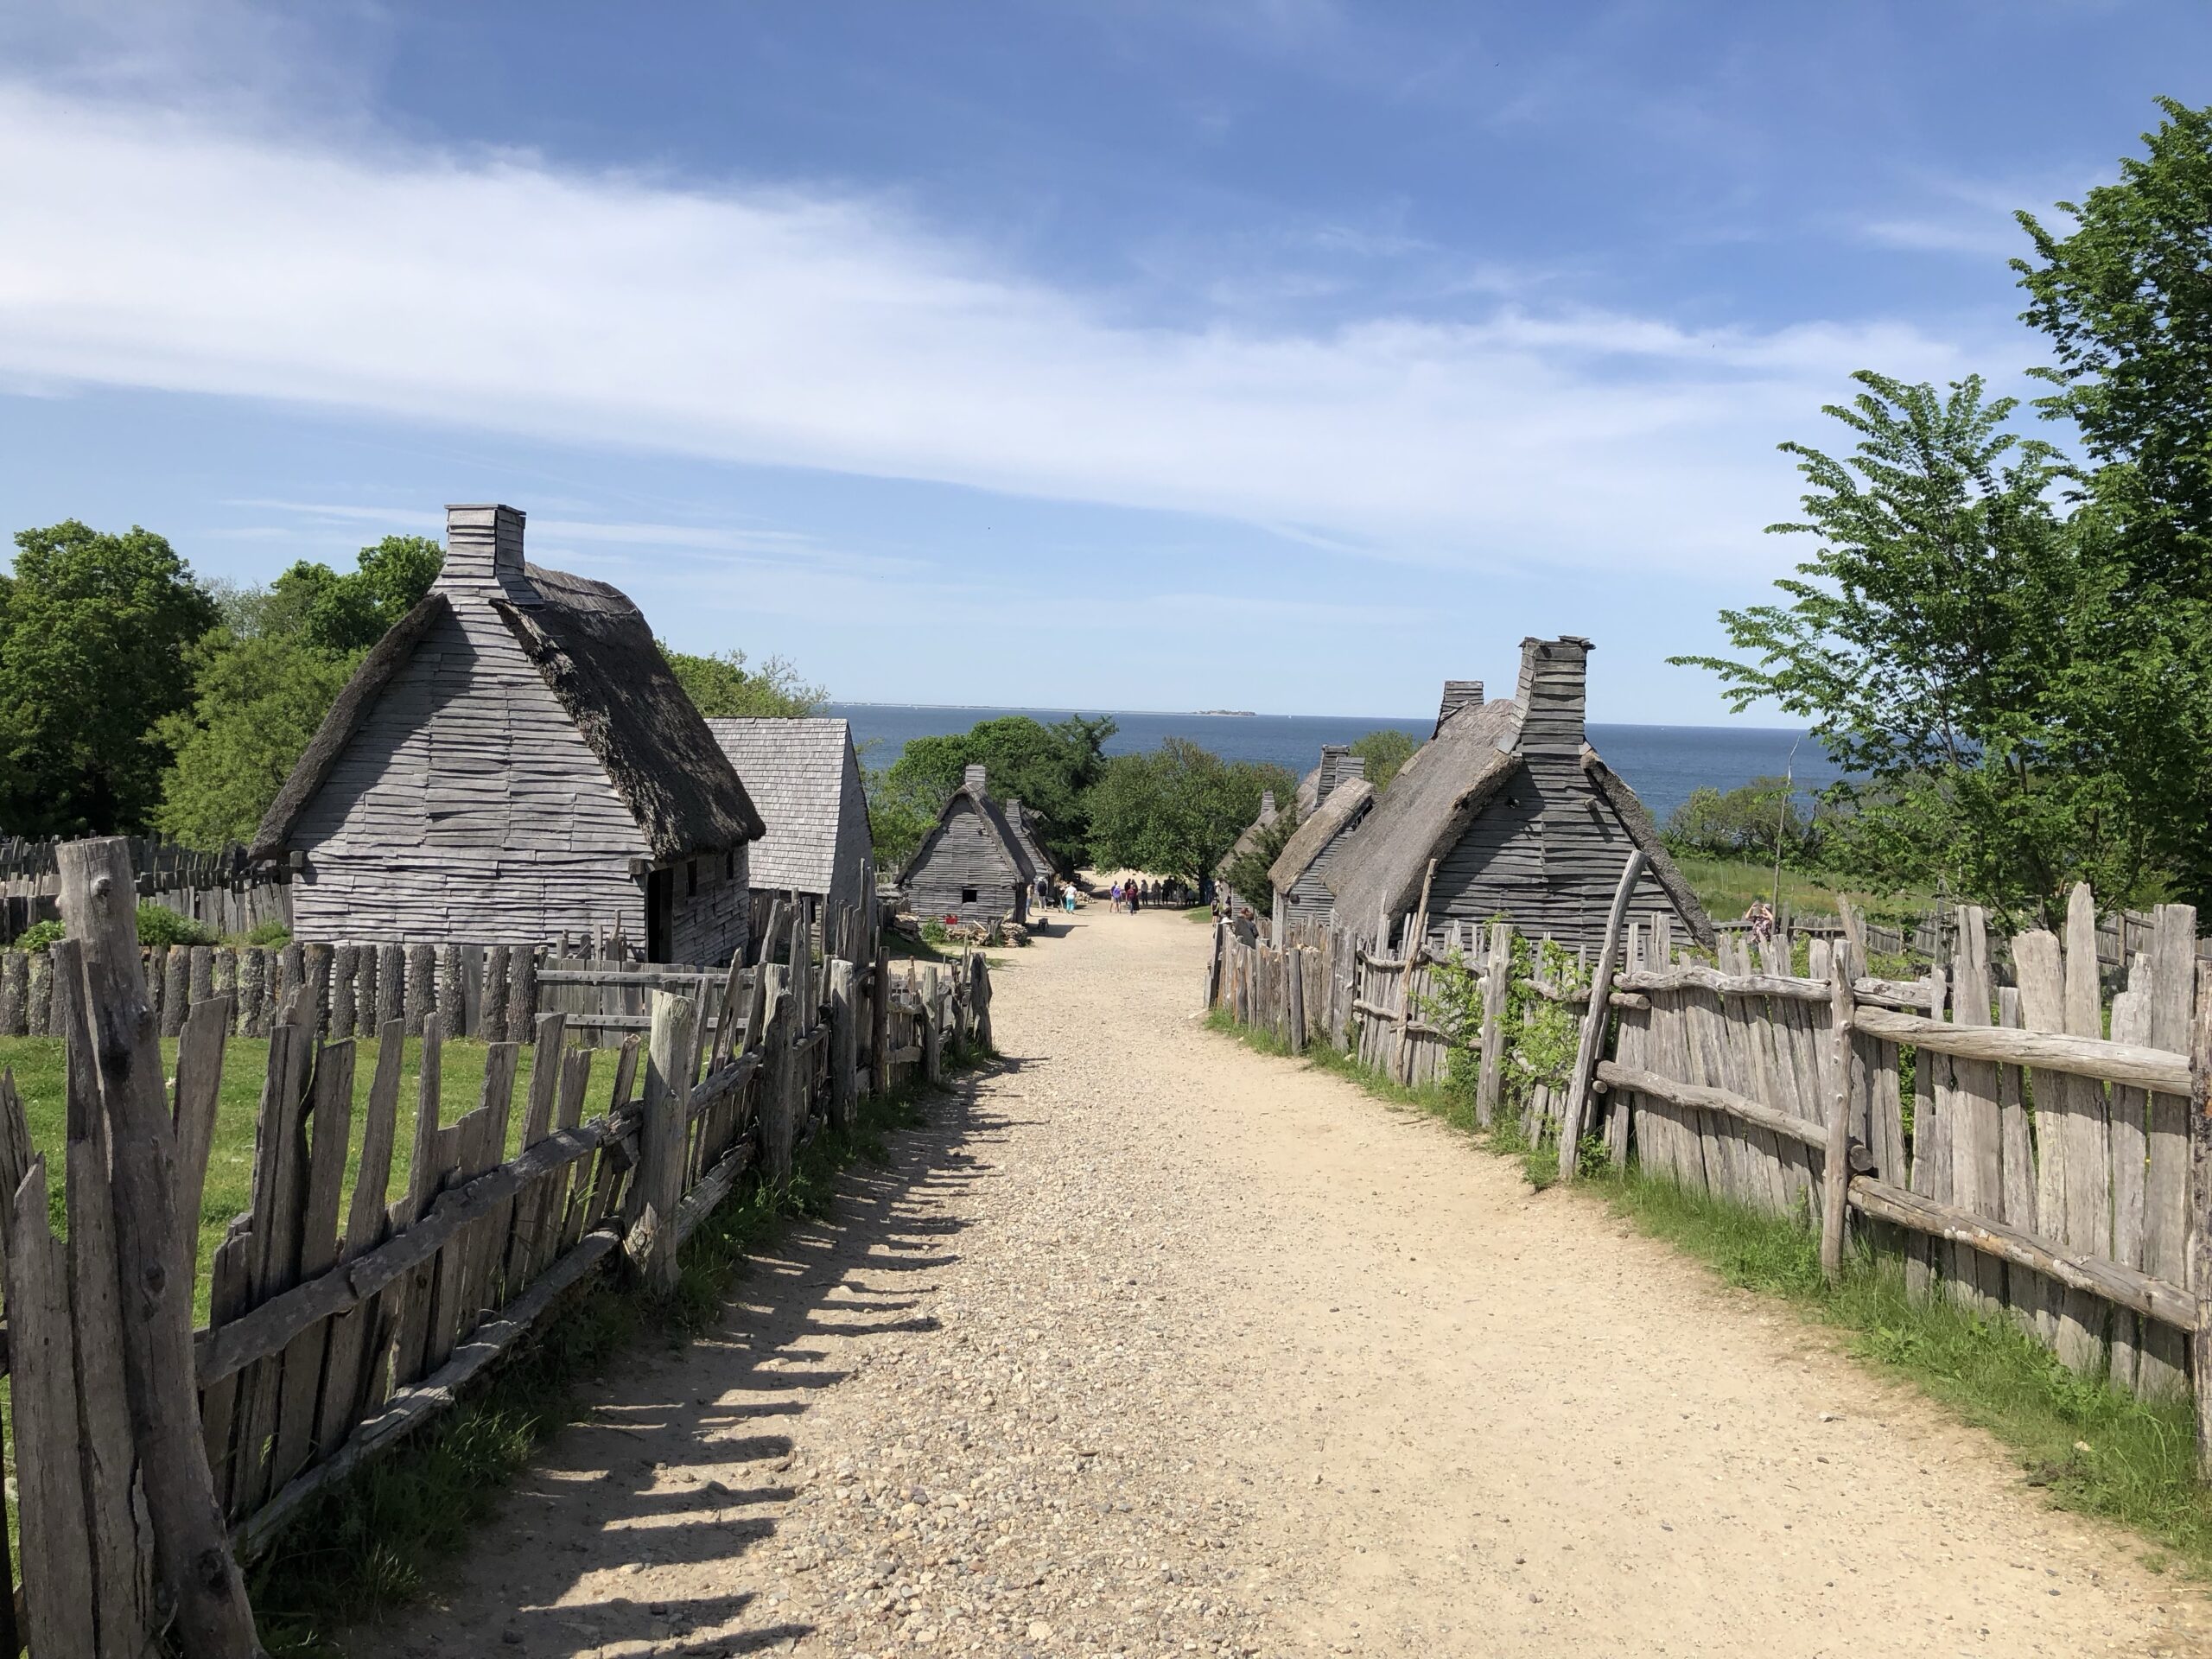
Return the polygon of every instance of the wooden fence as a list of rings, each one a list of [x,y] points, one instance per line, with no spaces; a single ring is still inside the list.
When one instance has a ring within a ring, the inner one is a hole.
[[[244,847],[233,846],[218,853],[200,852],[153,837],[124,838],[132,864],[136,893],[222,934],[239,935],[267,925],[290,926],[289,870],[248,862]],[[0,836],[0,945],[10,943],[34,924],[56,917],[60,882],[56,842]]]
[[[645,1027],[625,1035],[599,1112],[588,1116],[592,1055],[572,1044],[565,1011],[535,1014],[527,1093],[515,1099],[522,1043],[496,1035],[474,1101],[453,1102],[442,1084],[447,1031],[438,1009],[423,1014],[414,1100],[402,1100],[404,1012],[381,1020],[359,1135],[353,1129],[357,1044],[350,1034],[318,1038],[307,983],[290,988],[270,1027],[249,1210],[232,1222],[212,1260],[207,1325],[192,1331],[197,1225],[234,1008],[225,994],[191,1003],[181,1021],[173,1083],[164,1084],[157,1016],[137,966],[126,849],[112,840],[64,849],[63,884],[73,936],[53,949],[53,988],[67,1046],[67,1243],[56,1242],[48,1220],[46,1149],[35,1149],[12,1077],[0,1071],[0,1233],[4,1233],[13,1459],[19,1474],[22,1624],[0,1604],[0,1653],[139,1655],[165,1627],[191,1659],[252,1652],[243,1585],[231,1559],[262,1552],[308,1499],[430,1420],[588,1278],[624,1262],[651,1287],[673,1287],[678,1248],[751,1168],[779,1180],[820,1126],[848,1122],[861,1093],[938,1074],[948,1043],[990,1041],[989,977],[982,957],[924,966],[817,959],[802,925],[767,961],[650,992]],[[401,1146],[412,1149],[398,1192],[391,1180]]]
[[[1205,1003],[1298,1046],[1327,1041],[1395,1081],[1419,1084],[1446,1078],[1454,1052],[1478,1123],[1509,1122],[1536,1145],[1555,1143],[1563,1179],[1590,1157],[1641,1169],[1773,1214],[1801,1215],[1820,1230],[1823,1265],[1839,1268],[1847,1236],[1904,1257],[1909,1288],[2014,1319],[2075,1369],[2149,1396],[2189,1387],[2202,1372],[2212,1305],[2192,1287],[2191,1252],[2212,1249],[2212,1125],[2202,1103],[2212,1071],[2212,970],[2199,967],[2194,910],[2159,906],[2107,996],[2092,894],[2078,887],[2061,931],[2025,931],[1997,953],[1980,909],[1959,908],[1949,960],[1914,981],[1860,975],[1850,941],[1815,940],[1809,976],[1793,976],[1785,944],[1723,936],[1719,952],[1685,957],[1667,931],[1616,925],[1595,967],[1544,952],[1498,922],[1408,962],[1402,937],[1381,950],[1350,934],[1301,938],[1274,950],[1217,928]],[[2201,1456],[2212,1476],[2212,1388],[2197,1388]],[[2206,1144],[2192,1175],[2192,1135]]]

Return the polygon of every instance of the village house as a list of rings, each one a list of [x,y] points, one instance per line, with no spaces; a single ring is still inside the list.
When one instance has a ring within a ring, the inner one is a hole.
[[[867,800],[849,721],[838,718],[717,717],[706,723],[767,826],[765,835],[747,849],[756,927],[775,895],[796,893],[807,910],[806,922],[835,953],[861,960],[874,951],[875,876]]]
[[[1523,937],[1551,938],[1570,951],[1597,947],[1630,848],[1642,848],[1649,861],[1630,903],[1630,919],[1647,923],[1662,912],[1702,944],[1713,943],[1713,927],[1637,797],[1587,744],[1585,729],[1587,639],[1525,639],[1516,697],[1484,702],[1479,682],[1447,683],[1434,735],[1402,767],[1365,822],[1339,849],[1327,876],[1338,924],[1378,940],[1417,911],[1425,913],[1424,937],[1438,942],[1449,926],[1504,916]]]
[[[446,559],[430,593],[377,643],[344,689],[257,829],[251,855],[289,864],[295,934],[307,941],[533,944],[570,933],[620,933],[654,961],[721,964],[745,944],[749,904],[748,846],[765,833],[760,815],[705,722],[670,671],[641,613],[613,587],[525,563],[524,512],[505,505],[449,506]]]
[[[1335,899],[1325,883],[1326,874],[1349,836],[1364,819],[1376,800],[1376,791],[1364,777],[1364,761],[1344,745],[1325,745],[1315,771],[1313,800],[1270,868],[1268,879],[1274,889],[1273,938],[1283,942],[1294,924],[1328,922]]]
[[[1027,920],[1030,889],[1036,873],[1001,805],[988,796],[985,766],[972,764],[965,768],[963,782],[941,810],[940,817],[900,875],[900,884],[914,914],[924,918],[952,918],[963,923]]]

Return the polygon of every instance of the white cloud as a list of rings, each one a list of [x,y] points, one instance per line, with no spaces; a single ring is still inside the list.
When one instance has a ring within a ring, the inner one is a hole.
[[[1688,329],[1662,318],[1502,306],[1456,323],[1382,315],[1321,334],[1128,326],[1084,296],[995,268],[990,257],[878,200],[785,189],[684,187],[645,175],[562,170],[529,154],[439,152],[359,136],[340,149],[268,125],[234,131],[200,114],[137,107],[0,86],[0,378],[290,399],[574,442],[929,480],[1032,495],[1227,515],[1388,555],[1475,567],[1533,561],[1587,566],[1771,567],[1756,534],[1794,495],[1774,441],[1807,431],[1854,367],[1936,378],[1961,369],[1956,351],[1905,326],[1815,323],[1770,332]]]

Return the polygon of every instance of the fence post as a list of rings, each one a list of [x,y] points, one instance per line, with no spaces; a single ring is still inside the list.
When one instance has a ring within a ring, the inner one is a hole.
[[[763,1077],[760,1111],[763,1170],[772,1182],[788,1179],[792,1162],[793,1027],[796,1000],[791,992],[790,969],[785,964],[764,960],[760,968],[766,999],[761,1032]]]
[[[638,1176],[641,1209],[630,1238],[632,1255],[649,1288],[662,1294],[672,1293],[677,1281],[676,1211],[682,1197],[690,1079],[683,1074],[691,1057],[696,1005],[690,999],[657,990],[651,994],[651,1025]]]
[[[96,1085],[108,1144],[123,1332],[124,1380],[145,1509],[154,1538],[157,1595],[175,1609],[176,1632],[188,1659],[233,1659],[260,1653],[245,1589],[215,1499],[195,1391],[191,1324],[196,1243],[177,1211],[177,1141],[137,944],[135,886],[127,842],[111,837],[71,843],[59,849],[62,911],[83,946],[86,1014],[98,1061]]]
[[[887,1096],[890,1088],[889,1039],[891,988],[887,952],[879,938],[875,956],[870,992],[872,1091],[877,1097]]]
[[[2196,1009],[2191,1043],[2191,1088],[2189,1128],[2190,1175],[2190,1228],[2185,1248],[2184,1282],[2196,1298],[2196,1319],[2190,1340],[2193,1363],[2197,1477],[2201,1484],[2212,1484],[2212,1388],[2206,1380],[2212,1377],[2212,1299],[2206,1293],[2212,1286],[2212,963],[2200,958],[2196,963]]]
[[[854,964],[848,961],[834,958],[829,963],[828,982],[832,1024],[830,1122],[833,1128],[842,1131],[851,1128],[857,1088],[857,1035]]]
[[[1847,937],[1834,941],[1829,961],[1831,1027],[1827,1049],[1826,1107],[1828,1115],[1822,1179],[1822,1221],[1820,1245],[1822,1276],[1832,1282],[1840,1274],[1850,1171],[1849,1158],[1855,999],[1853,978],[1853,952]]]
[[[1622,934],[1629,906],[1647,860],[1642,849],[1630,849],[1612,901],[1589,995],[1573,1074],[1570,1077],[1560,1139],[1560,1177],[1562,1181],[1573,1181],[1577,1172],[1579,1140],[1586,1117],[1594,1071],[1605,1039],[1612,978],[1619,956]]]
[[[995,1050],[994,1033],[990,1012],[992,991],[987,958],[979,954],[975,960],[974,975],[974,1000],[976,1042],[982,1052],[988,1053]]]
[[[1306,1046],[1306,1030],[1303,948],[1294,944],[1288,947],[1286,958],[1287,970],[1287,1045],[1294,1054],[1302,1053]]]
[[[922,999],[924,1007],[922,1027],[925,1081],[933,1086],[940,1083],[942,1072],[942,1035],[939,1027],[939,970],[936,963],[925,967]]]
[[[1499,1105],[1503,1077],[1503,1028],[1510,991],[1513,931],[1509,922],[1491,921],[1485,969],[1477,1099],[1478,1122],[1485,1128],[1492,1122]]]

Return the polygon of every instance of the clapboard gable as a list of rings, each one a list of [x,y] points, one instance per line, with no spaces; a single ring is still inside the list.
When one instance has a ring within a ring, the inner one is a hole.
[[[1023,855],[1001,809],[988,794],[982,767],[972,766],[902,874],[901,880],[915,913],[928,918],[955,917],[963,922],[995,920],[1011,914],[1018,918],[1027,916],[1028,888],[1036,874]]]

